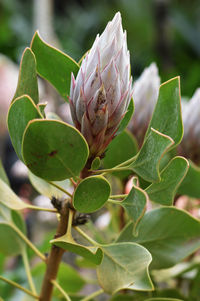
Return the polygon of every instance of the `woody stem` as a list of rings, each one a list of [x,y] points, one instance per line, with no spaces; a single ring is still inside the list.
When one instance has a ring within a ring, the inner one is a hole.
[[[50,301],[52,296],[53,290],[53,281],[51,281],[56,279],[59,267],[62,257],[64,250],[58,246],[52,245],[50,253],[47,259],[47,266],[43,282],[40,296],[39,300],[42,301]],[[61,207],[60,214],[60,219],[55,236],[53,238],[57,238],[65,234],[67,230],[68,225],[69,209],[67,202],[63,202]]]

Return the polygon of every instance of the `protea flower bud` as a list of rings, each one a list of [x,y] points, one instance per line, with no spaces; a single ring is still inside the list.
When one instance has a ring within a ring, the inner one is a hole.
[[[198,164],[200,163],[200,88],[198,88],[189,102],[185,103],[182,107],[183,114],[181,115],[183,116],[184,134],[181,144],[179,146],[179,153],[187,158],[191,159],[194,162]]]
[[[155,63],[153,63],[147,68],[145,68],[142,74],[134,84],[133,89],[133,98],[135,106],[135,110],[134,115],[128,126],[129,130],[135,135],[140,146],[142,143],[150,120],[156,103],[158,98],[160,83],[160,78],[158,74],[158,69]]]
[[[120,13],[118,12],[115,16],[112,21],[108,23],[103,33],[97,36],[93,45],[89,52],[83,60],[80,69],[76,78],[72,75],[71,82],[70,101],[70,105],[73,122],[79,131],[83,134],[87,141],[90,148],[90,157],[101,156],[109,143],[113,138],[118,128],[120,122],[125,114],[132,95],[132,80],[130,77],[130,55],[127,49],[126,32],[123,32]]]

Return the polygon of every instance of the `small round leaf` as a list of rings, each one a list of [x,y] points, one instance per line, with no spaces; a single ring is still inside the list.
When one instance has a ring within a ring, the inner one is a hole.
[[[90,213],[95,211],[101,208],[105,203],[108,199],[110,194],[110,185],[108,181],[104,178],[101,176],[92,176],[82,180],[82,181],[77,187],[74,194],[73,201],[74,206],[78,211],[86,213]]]
[[[101,161],[99,157],[97,157],[92,161],[91,168],[92,170],[96,170],[100,167]]]
[[[54,181],[58,181],[78,175],[83,168],[87,160],[89,151],[87,144],[83,136],[72,126],[57,120],[37,120],[30,121],[25,131],[23,139],[23,157],[26,164],[31,171],[36,175],[46,180]]]

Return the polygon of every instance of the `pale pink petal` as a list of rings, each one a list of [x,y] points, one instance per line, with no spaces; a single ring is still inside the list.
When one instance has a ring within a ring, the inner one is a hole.
[[[101,78],[102,82],[103,83],[106,90],[110,88],[111,85],[115,85],[116,80],[118,75],[118,73],[116,69],[114,61],[112,60],[105,68],[101,74]]]
[[[93,139],[91,126],[88,117],[87,119],[87,115],[86,112],[85,112],[82,118],[81,125],[81,131],[83,135],[87,141],[90,147],[91,144],[92,146]]]
[[[101,130],[106,129],[108,120],[108,111],[106,105],[104,108],[97,111],[96,113],[95,120],[92,126],[92,132],[95,137]]]
[[[94,69],[92,73],[89,77],[85,83],[84,88],[84,92],[86,99],[87,103],[95,95],[96,91],[100,88],[101,84],[101,80],[99,70],[99,68],[97,64],[96,69]]]
[[[106,93],[103,84],[102,85],[96,92],[94,96],[90,101],[87,106],[89,118],[90,118],[91,124],[94,122],[96,114],[96,112],[104,106],[107,102],[106,97]]]
[[[82,118],[83,116],[86,111],[86,103],[82,88],[80,89],[80,93],[76,103],[76,113],[77,119],[79,122],[80,124],[82,120]]]
[[[70,96],[71,100],[73,100],[73,96],[76,83],[73,73],[72,71],[71,75],[71,79],[70,92]]]

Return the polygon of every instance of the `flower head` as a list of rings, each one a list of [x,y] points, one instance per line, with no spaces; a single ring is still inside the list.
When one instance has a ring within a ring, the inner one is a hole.
[[[135,108],[134,116],[133,117],[129,124],[129,129],[136,137],[140,146],[142,143],[150,120],[156,103],[158,98],[160,83],[160,78],[158,73],[158,69],[155,63],[153,63],[147,68],[145,68],[142,74],[134,84],[133,89],[133,97]]]
[[[189,102],[184,102],[182,108],[183,112],[182,117],[183,115],[184,135],[182,141],[179,147],[179,153],[187,158],[189,158],[199,165],[200,161],[200,88],[198,88]]]
[[[107,146],[114,136],[118,128],[119,124],[126,112],[131,97],[132,89],[132,80],[130,77],[130,55],[127,49],[126,32],[123,32],[120,13],[118,12],[115,16],[112,21],[108,23],[103,33],[97,36],[92,47],[82,62],[80,69],[76,78],[72,74],[70,96],[70,105],[72,117],[75,126],[79,129],[86,139],[90,148],[90,157],[101,156]]]

